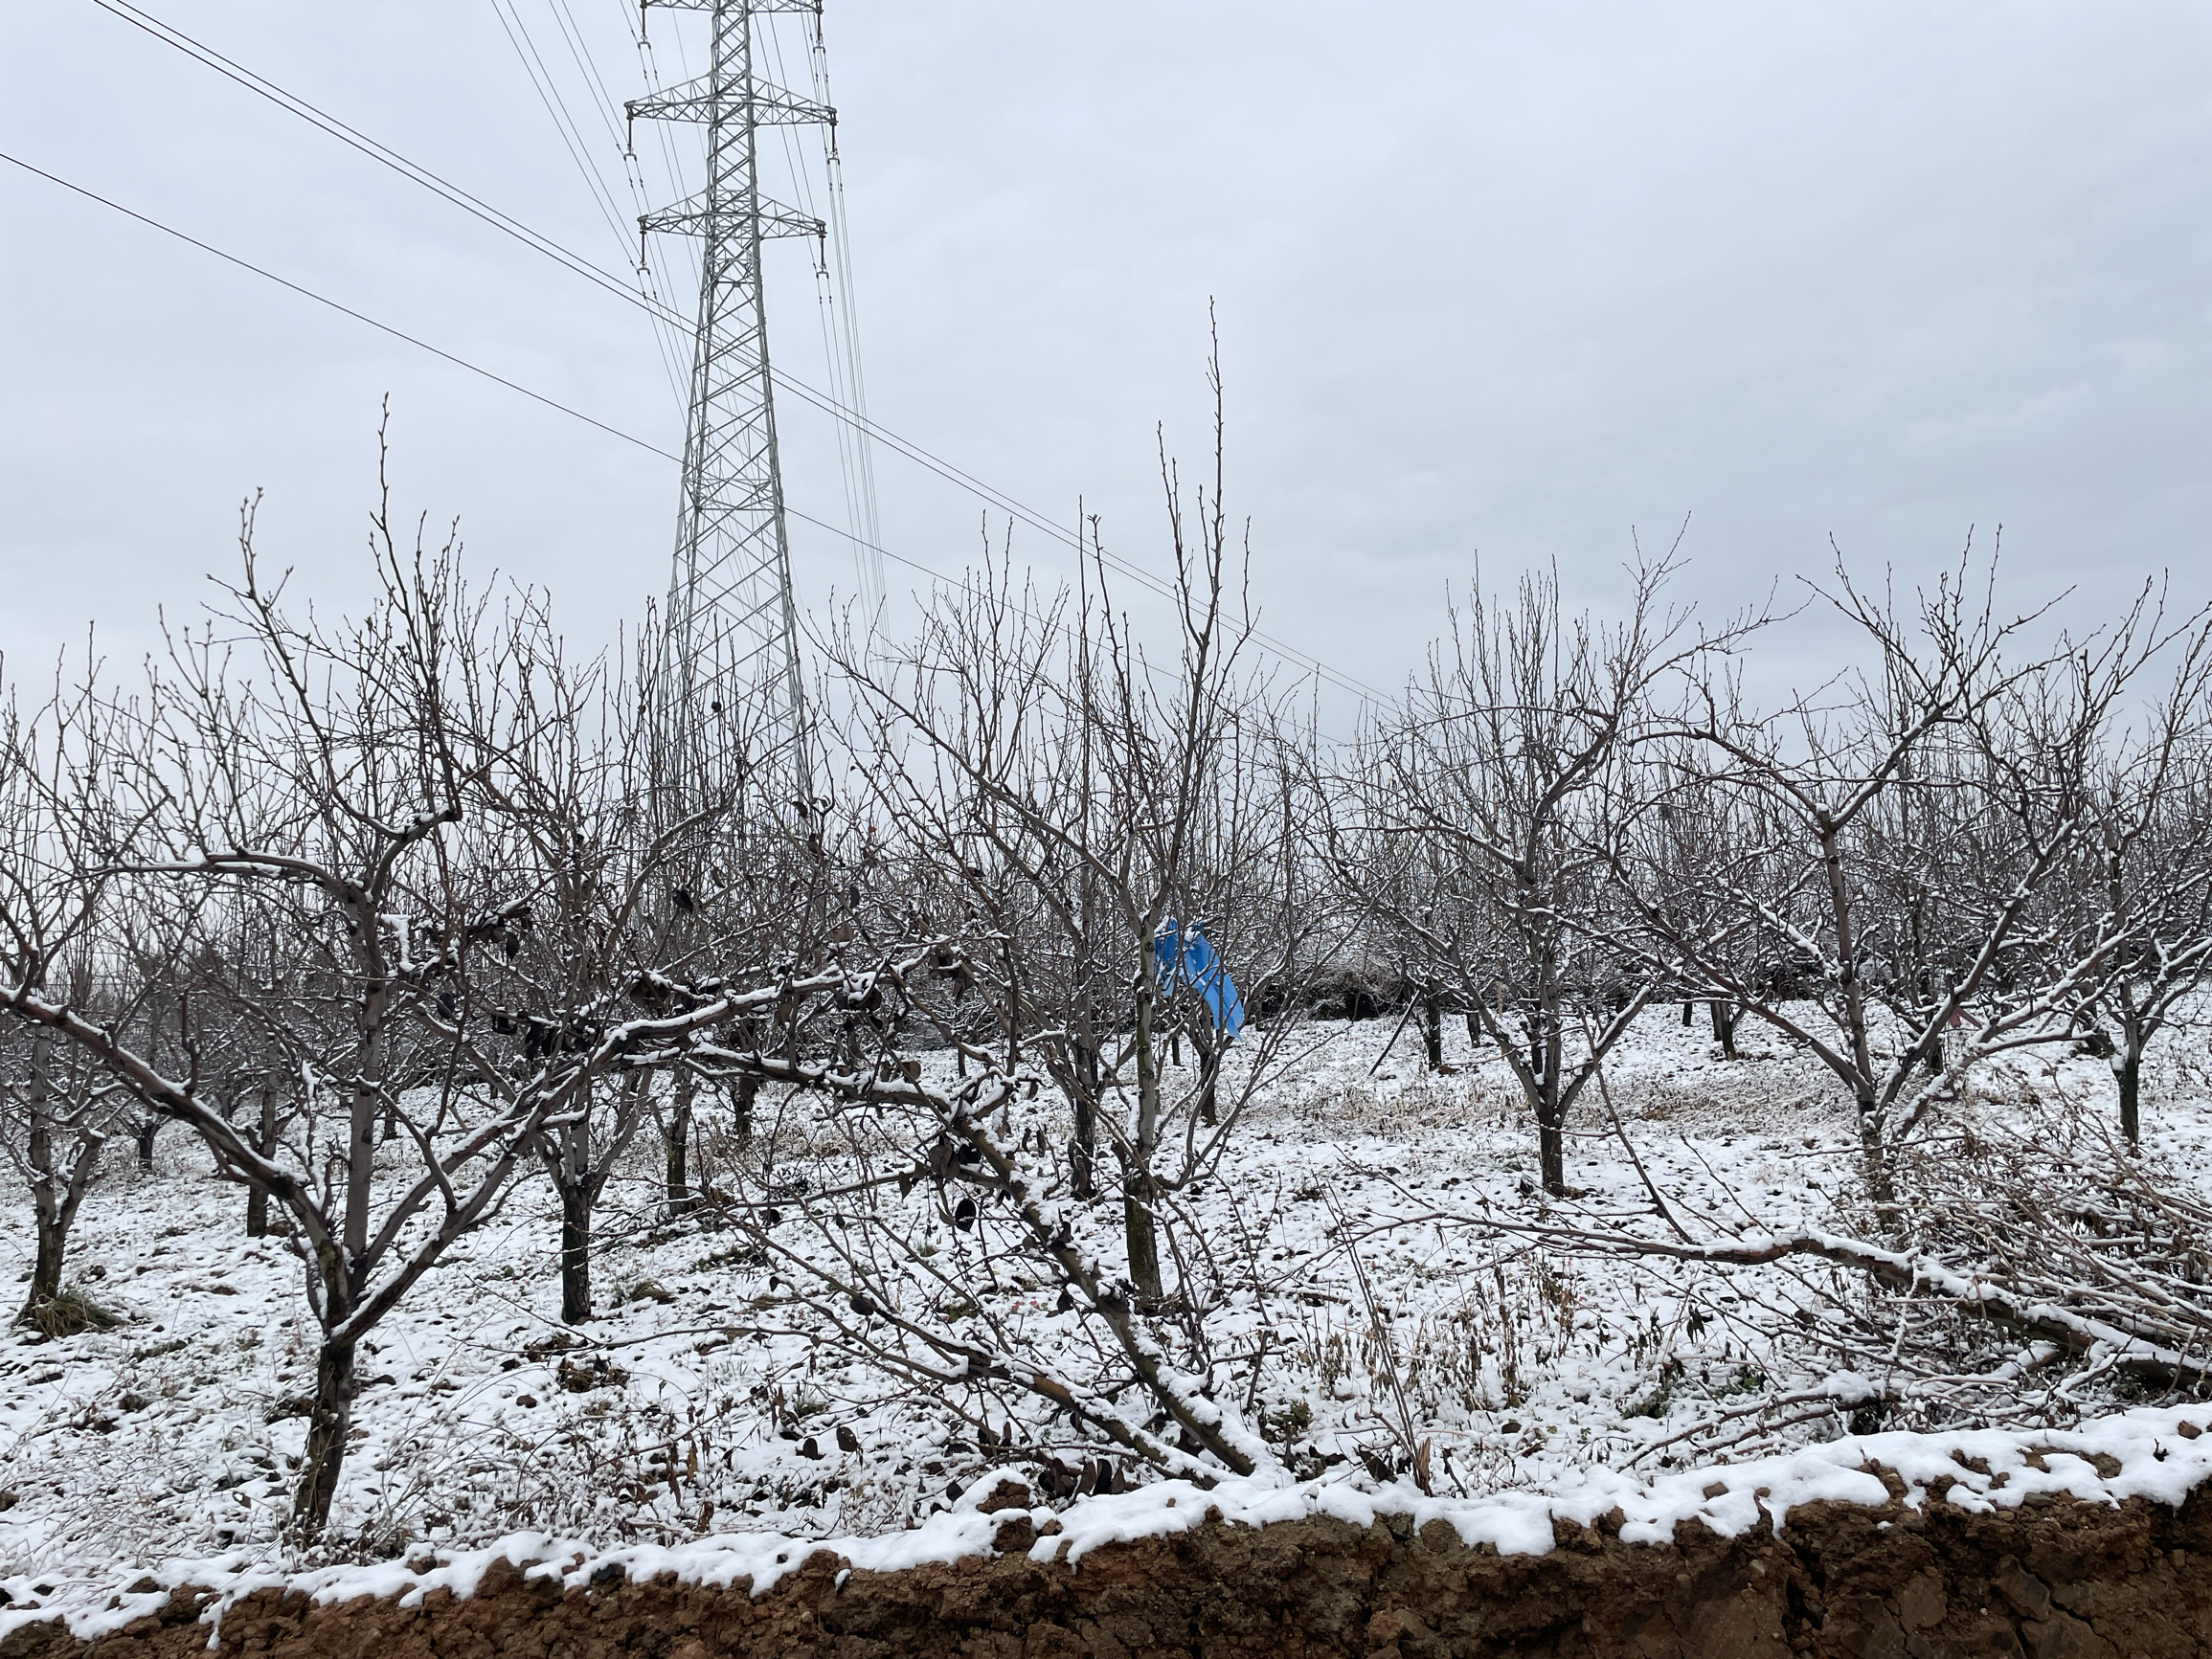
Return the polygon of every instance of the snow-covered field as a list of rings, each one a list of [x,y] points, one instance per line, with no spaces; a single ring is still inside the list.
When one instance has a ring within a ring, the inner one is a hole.
[[[17,1329],[0,1334],[0,1584],[20,1608],[191,1558],[251,1574],[466,1550],[522,1531],[630,1549],[756,1535],[801,1538],[969,1529],[978,1486],[1098,1454],[1066,1419],[1014,1390],[918,1390],[826,1334],[837,1306],[711,1216],[666,1220],[655,1199],[659,1147],[643,1141],[602,1202],[594,1281],[600,1316],[573,1332],[557,1321],[556,1210],[543,1178],[529,1182],[366,1342],[353,1441],[328,1535],[305,1556],[282,1537],[315,1356],[299,1267],[281,1239],[243,1237],[244,1197],[171,1129],[150,1175],[116,1168],[86,1201],[67,1278],[124,1317],[115,1329],[45,1343]],[[1704,1028],[1655,1009],[1577,1108],[1568,1173],[1580,1197],[1547,1206],[1535,1188],[1535,1139],[1502,1066],[1450,1032],[1455,1073],[1428,1075],[1412,1029],[1376,1065],[1392,1020],[1311,1026],[1313,1048],[1244,1121],[1216,1173],[1184,1198],[1192,1271],[1221,1295],[1193,1344],[1185,1321],[1163,1315],[1159,1340],[1271,1449],[1256,1489],[1357,1494],[1407,1475],[1406,1446],[1425,1444],[1435,1502],[1619,1481],[1664,1482],[1677,1467],[1838,1440],[1865,1386],[1811,1330],[1817,1297],[1861,1294],[1821,1269],[1685,1267],[1544,1250],[1472,1223],[1486,1214],[1648,1230],[1652,1205],[1627,1146],[1688,1226],[1713,1233],[1854,1222],[1859,1173],[1849,1105],[1823,1073],[1746,1025],[1744,1060],[1724,1063]],[[1081,1318],[985,1228],[942,1228],[910,1293],[940,1320],[1017,1333],[1032,1354],[1078,1353]],[[2146,1155],[2187,1188],[2212,1195],[2212,1099],[2197,1085],[2193,1040],[2177,1035],[2146,1102]],[[1946,1127],[2110,1108],[2110,1075],[2095,1061],[2043,1057],[1984,1074]],[[779,1170],[834,1188],[836,1160],[800,1101],[778,1129]],[[1118,1202],[1104,1199],[1072,1216],[1077,1238],[1108,1267],[1120,1262]],[[32,1230],[20,1198],[0,1214],[0,1267],[27,1276]],[[2113,1410],[2125,1397],[2038,1384],[2051,1421]],[[1049,1089],[1008,1125],[1008,1142],[1067,1132]],[[825,1223],[794,1199],[784,1239]],[[1088,1499],[1093,1513],[1143,1505],[1134,1493]],[[706,1162],[744,1155],[710,1132]]]

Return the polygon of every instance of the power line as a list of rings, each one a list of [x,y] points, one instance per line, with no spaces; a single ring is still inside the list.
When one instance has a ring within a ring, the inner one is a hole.
[[[632,303],[655,306],[611,274],[432,171],[186,34],[124,0],[93,0],[93,4],[221,74],[246,89],[308,123],[391,170],[428,190],[494,228]],[[671,312],[668,317],[681,325],[683,320]]]
[[[537,46],[530,35],[517,8],[491,0],[492,8],[526,72],[585,183],[586,188],[618,241],[626,244],[627,235],[612,194],[597,166],[589,158],[589,146]]]
[[[9,153],[0,150],[0,159],[74,193],[350,318],[660,458],[681,463],[682,456],[629,433],[350,306]],[[952,586],[956,581],[935,569],[872,543],[863,543],[870,550],[931,578],[937,584]],[[851,538],[849,532],[797,509],[788,509],[791,515],[828,532]]]
[[[668,255],[667,237],[651,246],[652,239],[641,235],[641,257],[656,274],[662,293],[695,292],[698,284],[698,258],[688,242],[681,245],[673,261]],[[634,24],[629,0],[614,0],[638,55],[640,76],[648,92],[657,95],[665,90],[645,23],[643,4],[637,5]],[[624,165],[641,215],[650,210],[644,173],[627,127],[621,149]],[[648,123],[653,127],[666,179],[673,182],[687,175],[666,123]],[[680,284],[670,280],[670,264],[684,265],[685,281]],[[679,331],[671,324],[663,327],[673,342],[680,342]],[[609,97],[610,109],[618,107]]]
[[[612,425],[377,319],[5,151],[0,151],[0,160],[315,303],[664,460],[682,463],[682,456]],[[933,585],[947,588],[965,586],[965,582],[805,512],[786,506],[790,516],[862,546],[869,551],[929,578]],[[1016,612],[1074,640],[1078,636],[1066,623],[1056,623],[1016,601]]]
[[[618,244],[627,250],[628,233],[611,188],[591,157],[591,147],[525,22],[518,5],[492,0],[492,9],[562,140]],[[674,329],[656,316],[653,334],[673,392],[680,399],[684,394],[680,352],[673,347]],[[647,211],[641,183],[625,163],[624,175],[639,213]],[[637,270],[639,290],[651,295],[651,270],[641,248]],[[588,60],[555,12],[555,21],[580,69]],[[598,112],[610,137],[619,138],[603,108]],[[586,68],[587,78],[596,80],[596,68]]]
[[[660,457],[681,460],[661,447],[613,426],[305,286],[6,152],[0,150],[0,159],[119,213],[391,336]]]
[[[656,296],[643,294],[599,266],[411,160],[125,0],[92,0],[95,5],[200,62],[537,252],[666,324],[688,330],[690,323]],[[1006,514],[1083,555],[1087,551],[1156,595],[1173,600],[1176,593],[1171,583],[1123,557],[1085,544],[1083,537],[962,469],[885,428],[870,417],[779,369],[774,369],[776,385]],[[1315,655],[1255,629],[1254,637],[1273,652],[1363,700],[1387,706],[1393,701],[1372,686],[1332,667]],[[866,546],[859,534],[843,530],[851,541]]]
[[[612,97],[599,71],[587,40],[566,0],[548,0],[548,5],[575,60],[583,74],[603,125],[619,150],[621,146],[617,125],[620,105]]]

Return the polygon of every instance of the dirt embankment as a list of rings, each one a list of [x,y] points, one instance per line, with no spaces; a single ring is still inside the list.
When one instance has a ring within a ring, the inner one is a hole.
[[[2135,1500],[2116,1509],[2060,1500],[1976,1517],[1936,1503],[1928,1513],[1819,1503],[1793,1512],[1783,1535],[1724,1539],[1685,1522],[1672,1547],[1623,1543],[1606,1528],[1559,1527],[1559,1549],[1540,1558],[1464,1548],[1446,1524],[1353,1526],[1321,1518],[1255,1529],[1221,1525],[1093,1551],[1075,1568],[1027,1559],[1028,1520],[1004,1523],[998,1556],[882,1574],[851,1572],[824,1552],[765,1597],[659,1581],[566,1589],[501,1563],[467,1600],[438,1589],[413,1609],[368,1599],[318,1607],[297,1593],[259,1592],[227,1609],[214,1653],[383,1659],[600,1659],[604,1656],[890,1659],[937,1654],[1010,1659],[1106,1659],[1155,1654],[1419,1659],[1460,1654],[1718,1659],[1804,1653],[1871,1659],[1969,1655],[2146,1659],[2212,1654],[2212,1497],[2202,1491],[2178,1512]],[[162,1613],[88,1645],[47,1624],[20,1628],[0,1644],[3,1659],[179,1659],[211,1651],[194,1594],[179,1591]]]

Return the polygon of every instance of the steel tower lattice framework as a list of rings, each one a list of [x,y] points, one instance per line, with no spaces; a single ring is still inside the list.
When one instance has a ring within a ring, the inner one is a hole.
[[[834,110],[764,81],[756,72],[755,17],[779,12],[820,13],[821,0],[642,0],[643,5],[711,13],[711,65],[703,77],[626,103],[629,118],[702,123],[706,129],[707,184],[685,201],[640,218],[641,235],[661,231],[702,237],[701,283],[673,571],[657,680],[657,770],[667,804],[679,813],[728,799],[739,790],[806,801],[812,782],[762,288],[762,245],[770,235],[824,235],[823,223],[769,201],[759,189],[756,136],[761,126],[835,123]]]

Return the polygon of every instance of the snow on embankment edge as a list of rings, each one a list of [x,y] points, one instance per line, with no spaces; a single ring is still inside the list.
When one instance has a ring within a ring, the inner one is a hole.
[[[2071,1431],[1965,1430],[1852,1436],[1775,1457],[1693,1468],[1642,1480],[1601,1468],[1546,1491],[1511,1491],[1473,1499],[1428,1497],[1407,1483],[1377,1488],[1326,1479],[1295,1484],[1254,1476],[1203,1489],[1180,1480],[1078,1500],[1062,1511],[977,1510],[988,1485],[910,1531],[874,1536],[801,1539],[770,1533],[719,1535],[678,1547],[634,1546],[606,1550],[536,1533],[513,1534],[484,1549],[440,1552],[424,1571],[398,1561],[289,1572],[237,1555],[173,1560],[129,1579],[160,1587],[124,1591],[115,1581],[36,1575],[4,1581],[16,1604],[0,1609],[0,1641],[24,1625],[59,1620],[79,1640],[106,1635],[163,1607],[171,1589],[190,1584],[213,1593],[200,1618],[213,1625],[241,1596],[272,1587],[304,1593],[321,1604],[372,1597],[412,1607],[435,1588],[468,1597],[497,1560],[570,1587],[673,1574],[680,1582],[768,1593],[816,1553],[829,1552],[854,1570],[886,1572],[990,1553],[1000,1528],[1026,1515],[1045,1533],[1026,1552],[1040,1563],[1057,1558],[1074,1566],[1098,1546],[1192,1530],[1212,1521],[1259,1526],[1323,1515],[1366,1528],[1384,1516],[1410,1516],[1417,1529],[1441,1519],[1470,1547],[1487,1544],[1502,1555],[1541,1555],[1553,1548],[1555,1519],[1585,1526],[1617,1510],[1624,1543],[1671,1543],[1677,1522],[1693,1519],[1725,1538],[1783,1525],[1792,1508],[1821,1501],[1878,1507],[1896,1499],[1916,1510],[1934,1502],[1977,1514],[2017,1507],[2040,1493],[2113,1506],[2136,1497],[2177,1509],[2212,1471],[2212,1412],[2201,1406],[2131,1411],[2089,1421]],[[35,1608],[21,1604],[34,1579],[55,1588]],[[1873,1471],[1879,1468],[1903,1485],[1902,1496]]]

